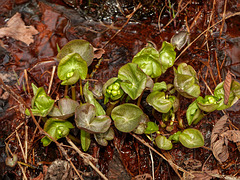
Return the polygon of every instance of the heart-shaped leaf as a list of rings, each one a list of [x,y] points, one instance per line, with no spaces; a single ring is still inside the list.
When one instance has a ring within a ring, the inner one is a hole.
[[[159,148],[164,150],[168,150],[172,149],[172,145],[173,146],[170,140],[165,137],[166,136],[158,135],[155,140],[156,144]]]
[[[88,67],[91,63],[92,63],[94,55],[93,47],[92,46],[88,41],[76,39],[69,42],[65,45],[64,46],[60,51],[57,56],[57,58],[59,61],[65,57],[66,56],[73,53],[78,53],[86,62]]]
[[[189,105],[187,110],[186,115],[189,127],[192,123],[194,124],[197,124],[205,115],[198,106],[197,103],[197,101],[195,101]]]
[[[151,47],[144,47],[140,52],[135,55],[132,61],[134,63],[138,64],[139,68],[143,70],[143,72],[152,78],[155,78],[160,76],[162,72],[161,71],[161,65],[159,59],[159,53],[155,48]]]
[[[141,120],[141,116],[143,115],[143,111],[137,106],[133,104],[127,103],[125,103],[114,108],[111,113],[111,116],[114,122],[116,128],[120,131],[128,133],[135,129],[139,124]]]
[[[147,122],[147,128],[146,128],[144,133],[147,134],[151,134],[157,132],[159,129],[158,125],[156,123],[149,121],[151,122]]]
[[[81,133],[80,137],[81,141],[81,146],[84,152],[85,150],[85,152],[89,149],[91,142],[90,135],[91,134],[87,132],[82,129],[81,128]]]
[[[84,61],[82,57],[77,53],[71,53],[62,58],[59,63],[58,67],[58,71],[57,71],[59,79],[63,81],[61,84],[64,85],[70,85],[75,84],[81,77],[81,79],[85,79],[87,75],[88,69],[86,61]]]
[[[177,48],[179,50],[181,50],[188,41],[189,43],[190,38],[189,37],[189,33],[185,31],[182,31],[174,35],[171,39],[171,44]]]
[[[166,91],[167,90],[167,86],[166,82],[162,81],[163,82],[158,82],[154,83],[154,87],[153,87],[152,91]]]
[[[121,87],[125,93],[129,95],[133,100],[137,99],[142,93],[146,86],[147,76],[142,70],[138,68],[137,64],[132,63],[128,63],[119,69],[118,76],[118,77],[121,81],[120,83]]]
[[[56,106],[53,107],[51,111],[50,111],[48,115],[52,117],[63,119],[66,119],[74,115],[76,107],[80,105],[79,104],[78,102],[68,98],[63,98],[58,101],[58,107]]]
[[[110,126],[111,122],[110,116],[102,115],[96,117],[96,110],[95,106],[89,103],[85,103],[77,107],[75,113],[75,118],[76,126],[80,129],[82,129],[90,133],[103,133],[107,131]]]
[[[184,146],[188,148],[198,148],[204,146],[204,139],[201,133],[201,132],[196,129],[194,129],[188,128],[190,129],[185,129],[179,136],[179,140],[182,144]]]

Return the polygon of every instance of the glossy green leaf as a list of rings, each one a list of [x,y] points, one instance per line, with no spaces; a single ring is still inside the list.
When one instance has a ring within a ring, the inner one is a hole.
[[[91,134],[87,132],[82,129],[81,128],[81,133],[80,137],[81,141],[81,146],[84,152],[85,150],[85,152],[89,149],[91,142],[90,135]]]
[[[165,97],[165,93],[163,92],[155,91],[151,93],[147,96],[147,99],[146,99],[149,105],[153,106],[153,108],[162,113],[166,113],[172,108],[173,104],[173,103],[172,99],[168,99]]]
[[[224,85],[224,81],[218,84],[214,91],[214,96],[215,96],[220,99],[218,103],[219,104],[217,110],[221,110],[226,109],[230,107],[236,103],[240,97],[240,85],[237,81],[233,80],[231,84],[230,92],[229,97],[228,103],[226,106],[224,103],[224,93],[225,95],[223,85]]]
[[[97,142],[99,144],[103,146],[107,146],[108,145],[108,141],[113,140],[114,138],[114,132],[113,128],[110,127],[105,133],[94,134],[95,139]]]
[[[61,59],[58,66],[58,70],[57,72],[59,79],[63,81],[61,84],[64,85],[70,85],[75,84],[81,77],[81,79],[85,79],[87,75],[88,69],[86,61],[84,61],[82,57],[77,53],[72,53],[65,56],[65,57]]]
[[[68,135],[71,128],[75,128],[74,127],[70,122],[63,120],[55,118],[51,118],[47,120],[44,126],[44,131],[45,131],[52,137],[56,140],[60,139],[61,138],[66,137]],[[42,138],[41,141],[43,144],[43,146],[47,146],[53,141],[46,136]]]
[[[162,47],[159,52],[160,58],[160,62],[162,66],[161,69],[162,69],[162,73],[165,73],[168,68],[172,67],[175,61],[176,57],[176,52],[174,50],[174,46],[171,44],[165,41],[162,43]]]
[[[120,85],[120,80],[116,77],[109,79],[103,86],[103,93],[105,97],[104,102],[105,105],[109,100],[109,98],[113,100],[114,101],[120,98],[121,98],[124,93]]]
[[[95,106],[96,108],[96,116],[105,115],[106,113],[103,108],[99,103],[94,97],[93,93],[89,90],[89,82],[88,82],[84,85],[83,92],[85,99],[86,102],[91,104]]]
[[[114,122],[115,127],[120,131],[128,133],[129,132],[133,131],[139,124],[141,120],[141,116],[143,115],[143,111],[137,106],[133,104],[127,103],[125,103],[114,108],[111,113],[111,116]]]
[[[46,93],[43,87],[37,88],[36,87],[34,84],[32,84],[35,94],[32,100],[31,104],[32,108],[31,110],[34,116],[39,116],[46,117],[48,114],[52,109],[54,105],[54,100],[49,97]],[[28,109],[26,109],[26,114],[29,115],[30,115],[30,113]]]
[[[63,119],[66,119],[74,115],[76,107],[80,105],[79,104],[78,102],[68,98],[63,98],[58,101],[58,107],[56,106],[53,107],[51,111],[50,111],[48,115],[52,117]]]
[[[177,132],[170,136],[169,139],[170,140],[174,143],[178,143],[179,141],[179,137],[182,132],[181,131],[177,131]]]
[[[198,148],[204,146],[204,139],[201,133],[201,132],[196,129],[191,129],[192,128],[188,129],[185,129],[179,136],[179,140],[183,146],[187,147],[188,148]]]
[[[182,63],[178,66],[177,71],[174,67],[174,76],[175,74],[174,81],[174,86],[177,91],[183,96],[187,98],[197,98],[200,94],[200,88],[197,77],[196,78],[196,73],[192,66],[185,64],[187,63]]]
[[[154,83],[154,87],[153,87],[152,91],[166,91],[167,89],[167,85],[165,81],[161,81],[163,82],[158,82]]]
[[[147,128],[145,130],[145,134],[151,134],[157,132],[159,129],[158,125],[156,123],[149,121],[151,122],[147,122]]]
[[[96,110],[95,106],[89,103],[85,103],[77,107],[75,113],[75,120],[76,126],[80,129],[82,129],[90,133],[103,133],[107,131],[111,124],[111,120],[109,116],[104,115],[96,116]]]
[[[167,150],[171,150],[173,146],[170,140],[165,137],[166,136],[158,135],[155,140],[156,144],[160,149]]]
[[[94,51],[92,46],[89,42],[84,40],[77,39],[69,42],[65,45],[64,46],[60,51],[57,56],[57,58],[59,61],[65,57],[66,56],[73,53],[78,53],[86,62],[88,67],[92,62],[94,57]]]
[[[162,72],[161,71],[161,65],[159,59],[159,53],[155,48],[151,47],[144,47],[140,52],[135,55],[132,61],[134,63],[138,64],[139,68],[143,70],[144,74],[145,73],[152,78],[155,78],[160,76]]]
[[[187,119],[189,127],[192,123],[194,124],[196,124],[205,116],[204,114],[198,106],[197,103],[197,101],[195,101],[191,103],[188,107],[186,114]]]
[[[204,98],[200,96],[196,99],[197,105],[200,109],[206,112],[212,112],[218,108],[219,104],[218,101],[220,100],[216,97],[211,95],[206,95],[205,98]]]
[[[120,83],[121,87],[125,93],[129,95],[133,100],[137,99],[142,93],[146,86],[147,79],[147,75],[140,69],[138,68],[137,64],[132,63],[128,63],[120,68],[118,73],[118,77],[121,81]]]

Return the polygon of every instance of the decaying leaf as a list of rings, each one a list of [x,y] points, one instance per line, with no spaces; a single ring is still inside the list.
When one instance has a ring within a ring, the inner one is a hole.
[[[213,154],[217,160],[221,163],[227,160],[229,156],[228,149],[228,140],[224,137],[221,136],[221,134],[228,130],[228,122],[227,124],[228,117],[229,116],[225,115],[219,119],[215,125],[212,132],[211,139],[211,145],[213,153]]]
[[[196,170],[201,167],[202,167],[202,162],[196,159],[189,159],[185,161],[184,160],[185,167],[186,169],[191,170]]]
[[[99,59],[103,56],[104,53],[105,55],[105,50],[101,48],[93,48],[94,52],[94,58]]]
[[[220,135],[223,137],[227,138],[229,141],[233,141],[235,143],[240,142],[240,131],[238,130],[229,130]]]
[[[38,33],[38,31],[32,26],[25,26],[24,22],[21,18],[21,14],[19,13],[17,13],[7,22],[6,27],[1,28],[0,31],[0,38],[5,37],[3,36],[11,37],[17,40],[19,40],[27,44],[28,45],[34,42],[33,35],[39,34]]]
[[[232,80],[232,76],[230,71],[228,69],[228,72],[225,79],[224,84],[224,104],[227,105],[228,103],[230,92]]]

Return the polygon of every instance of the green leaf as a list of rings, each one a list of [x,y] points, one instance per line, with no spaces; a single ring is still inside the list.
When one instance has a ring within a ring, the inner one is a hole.
[[[151,122],[147,122],[147,128],[145,130],[145,134],[151,134],[157,132],[159,129],[158,125],[156,123],[149,121]]]
[[[37,89],[34,87],[35,94],[33,98],[31,103],[32,107],[32,109],[31,110],[34,116],[39,116],[46,117],[53,107],[54,105],[54,100],[49,97],[46,93],[43,87],[37,88]],[[27,111],[29,110],[26,110],[27,114],[28,113]]]
[[[179,141],[179,137],[182,132],[181,131],[177,131],[177,132],[170,136],[169,139],[170,140],[174,142],[172,143],[178,143]]]
[[[205,98],[204,98],[200,96],[196,99],[197,104],[200,109],[206,112],[212,112],[216,110],[218,108],[219,104],[218,101],[220,100],[216,97],[211,95],[206,95]]]
[[[135,55],[132,61],[134,63],[138,64],[139,68],[142,69],[143,72],[152,78],[154,78],[158,77],[162,74],[161,69],[161,65],[159,59],[159,53],[155,48],[151,47],[144,47],[140,52]]]
[[[89,103],[85,103],[77,107],[75,113],[75,120],[76,126],[80,129],[82,129],[90,133],[103,133],[107,131],[111,124],[111,120],[109,116],[104,115],[96,116],[96,110],[95,106]]]
[[[65,57],[66,56],[73,53],[78,53],[86,62],[88,67],[91,63],[92,63],[94,55],[93,47],[92,46],[88,41],[76,39],[69,42],[61,49],[57,56],[57,58],[59,61]]]
[[[103,93],[105,97],[104,104],[106,104],[109,100],[109,98],[113,100],[114,101],[120,98],[121,98],[124,93],[121,87],[120,86],[120,80],[116,77],[114,77],[110,79],[103,85]]]
[[[171,150],[173,145],[172,145],[171,141],[164,136],[160,135],[158,135],[155,140],[156,144],[160,149],[167,150]]]
[[[198,148],[204,146],[204,139],[201,133],[201,132],[196,129],[191,129],[192,128],[188,129],[185,129],[179,136],[179,140],[182,144],[184,146],[188,148]]]
[[[167,85],[165,81],[161,81],[163,82],[158,82],[154,83],[154,87],[153,87],[152,91],[166,91],[167,89]]]
[[[74,128],[74,127],[70,122],[63,120],[55,118],[51,118],[47,120],[44,126],[44,131],[45,131],[52,137],[56,140],[60,139],[61,138],[66,137],[69,133],[70,129]],[[46,136],[41,140],[44,146],[47,146],[53,141]]]
[[[85,152],[89,149],[91,142],[90,135],[91,134],[81,129],[81,136],[80,134],[81,138],[80,136],[81,140],[81,146],[84,152],[85,150]]]
[[[219,105],[217,109],[218,110],[223,110],[228,108],[232,106],[237,102],[240,97],[240,85],[237,81],[233,80],[231,84],[230,92],[229,97],[228,103],[226,106],[224,103],[224,94],[225,96],[223,85],[224,85],[224,81],[218,84],[214,91],[214,96],[215,96],[220,99],[218,103]]]
[[[119,69],[118,76],[118,77],[121,81],[120,83],[121,87],[125,93],[129,95],[133,100],[137,99],[142,93],[146,86],[147,78],[146,74],[140,69],[138,68],[137,64],[132,63],[128,63]]]
[[[197,124],[205,115],[198,106],[197,103],[197,101],[195,101],[191,103],[188,107],[186,114],[187,119],[189,127],[193,122],[193,124]]]
[[[107,146],[108,145],[108,141],[113,140],[114,136],[114,132],[113,128],[110,127],[105,133],[94,134],[95,139],[97,142],[99,144],[103,146]]]
[[[196,78],[196,73],[192,66],[188,65],[185,63],[181,63],[178,67],[177,71],[174,67],[174,76],[175,74],[174,81],[174,86],[177,91],[183,96],[187,98],[197,98],[200,94],[200,88],[197,77]]]
[[[111,116],[114,122],[115,127],[120,131],[128,133],[129,132],[133,131],[139,124],[141,120],[141,116],[143,115],[143,111],[137,106],[133,104],[127,103],[125,103],[114,108],[111,113]]]
[[[87,75],[88,69],[86,61],[84,61],[82,57],[77,53],[71,53],[62,58],[59,63],[57,72],[59,79],[63,81],[61,84],[64,85],[70,85],[75,84],[81,77],[81,79],[85,79]]]
[[[77,101],[67,98],[63,98],[58,101],[58,107],[56,106],[53,107],[51,111],[50,111],[48,115],[52,117],[63,119],[67,119],[72,116],[74,115],[76,107],[80,105],[79,104]]]
[[[147,101],[149,105],[153,106],[153,108],[162,113],[166,113],[171,109],[173,105],[173,101],[171,99],[167,99],[164,92],[155,91],[151,93],[147,96],[146,102]]]
[[[176,57],[176,52],[174,50],[174,46],[171,44],[165,41],[162,43],[162,47],[159,53],[160,57],[160,62],[162,66],[161,69],[162,69],[162,73],[165,73],[168,68],[172,67],[175,61]]]
[[[96,116],[105,115],[106,113],[103,108],[94,97],[93,93],[90,91],[89,90],[89,82],[88,82],[84,85],[83,92],[85,99],[86,102],[91,104],[95,106],[96,108]]]
[[[139,124],[133,131],[134,133],[139,134],[144,134],[145,130],[147,127],[147,122],[149,122],[149,117],[145,114],[144,114],[139,118],[141,119]]]

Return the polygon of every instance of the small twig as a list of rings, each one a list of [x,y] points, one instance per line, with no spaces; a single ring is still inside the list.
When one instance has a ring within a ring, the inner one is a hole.
[[[52,85],[55,72],[56,68],[56,66],[53,66],[51,77],[48,90],[47,94],[49,95],[51,90]]]
[[[20,148],[22,152],[25,164],[26,162],[27,164],[27,161],[25,153],[20,139],[17,131],[15,131],[17,139],[19,143]]]
[[[27,180],[27,177],[25,172],[23,168],[19,162],[17,162],[23,174],[23,179],[26,180]]]
[[[102,178],[105,180],[107,180],[107,179],[104,174],[103,175],[101,171],[99,171],[99,169],[90,161],[94,159],[96,158],[94,158],[88,154],[81,152],[73,142],[67,137],[66,138],[66,139],[68,142],[73,148],[84,160],[84,162],[91,166],[101,177]]]
[[[224,10],[222,20],[222,22],[219,35],[221,37],[223,29],[225,23],[225,19],[227,4],[228,0],[225,0],[224,6]]]
[[[28,155],[28,127],[29,126],[25,125],[25,156],[26,162],[24,163],[27,163]]]
[[[155,176],[154,171],[155,173],[154,168],[154,162],[152,152],[150,148],[149,149],[150,156],[152,167],[152,179],[154,180],[155,178]]]
[[[28,70],[24,69],[24,75],[27,86],[28,95],[31,97],[31,95],[29,85],[28,78],[27,71]]]
[[[16,127],[14,132],[13,132],[4,140],[7,141],[14,133],[15,135],[15,131],[16,131],[25,123],[23,122]]]
[[[208,85],[204,78],[199,74],[199,75],[202,79],[207,88],[211,94],[212,95],[214,95],[211,89]]]
[[[222,82],[220,71],[218,60],[217,53],[215,50],[215,59],[217,67],[218,74],[219,82]]]

